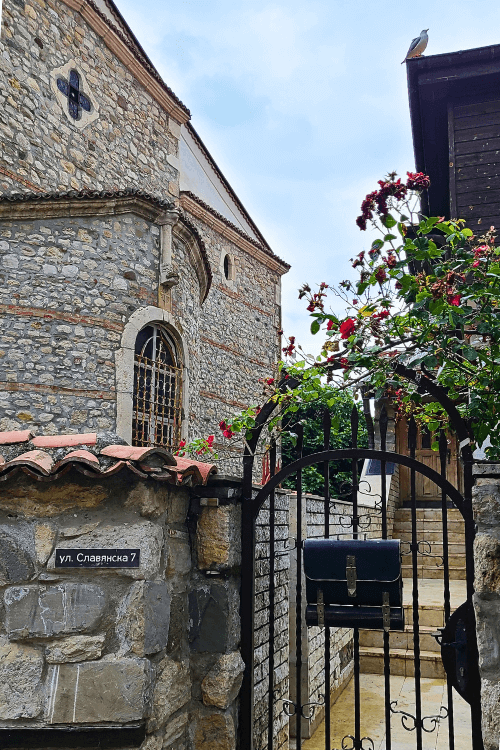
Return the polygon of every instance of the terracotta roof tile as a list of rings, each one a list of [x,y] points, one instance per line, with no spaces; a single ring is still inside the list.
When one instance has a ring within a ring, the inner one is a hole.
[[[209,464],[192,460],[188,458],[179,457],[175,457],[178,473],[184,474],[191,469],[196,469],[200,474],[203,484],[207,483],[209,476],[217,473],[217,467],[213,464]]]
[[[162,447],[138,447],[119,444],[120,437],[107,433],[87,433],[52,436],[40,436],[33,439],[33,434],[29,430],[0,433],[0,445],[6,446],[4,451],[8,459],[0,455],[0,481],[5,481],[19,470],[41,481],[55,481],[73,468],[89,478],[102,478],[112,476],[125,469],[144,479],[152,479],[177,485],[192,486],[206,483],[211,475],[218,472],[214,465],[174,456]],[[88,446],[89,450],[82,449],[71,450],[64,454],[64,449],[82,445]],[[115,439],[118,443],[108,442]],[[99,446],[105,445],[99,452]],[[29,449],[22,453],[24,447]]]
[[[5,467],[25,466],[36,470],[46,476],[50,474],[54,463],[52,457],[44,451],[40,450],[35,450],[33,451],[29,451],[7,462],[4,466]]]
[[[0,445],[7,445],[16,444],[29,441],[33,437],[33,433],[29,430],[25,430],[21,431],[14,431],[0,432]]]
[[[70,447],[80,445],[95,445],[97,440],[97,433],[83,433],[81,434],[75,434],[43,436],[36,436],[31,442],[32,445],[38,448],[59,448]]]
[[[159,447],[139,447],[119,445],[109,445],[101,450],[101,455],[126,460],[143,462],[148,458],[152,456],[158,456],[163,459],[165,464],[172,465],[176,465],[176,459],[166,449]]]

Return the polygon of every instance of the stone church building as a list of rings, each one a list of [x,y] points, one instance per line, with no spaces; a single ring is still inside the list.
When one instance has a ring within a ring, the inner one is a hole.
[[[3,0],[0,47],[0,431],[28,429],[35,433],[114,432],[132,445],[175,448],[181,440],[218,432],[218,421],[258,400],[262,392],[257,378],[272,376],[280,345],[280,278],[290,267],[273,253],[190,123],[190,112],[161,78],[112,0]]]

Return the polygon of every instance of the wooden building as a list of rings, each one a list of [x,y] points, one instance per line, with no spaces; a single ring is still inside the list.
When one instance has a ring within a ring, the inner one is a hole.
[[[407,61],[409,99],[416,168],[430,176],[431,186],[422,205],[423,214],[450,218],[464,218],[474,233],[479,235],[491,226],[500,227],[500,44],[458,52],[415,58]]]

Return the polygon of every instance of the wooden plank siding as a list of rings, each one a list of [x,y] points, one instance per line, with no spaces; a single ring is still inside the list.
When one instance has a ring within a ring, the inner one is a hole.
[[[455,103],[449,107],[450,183],[451,211],[453,218],[464,218],[476,234],[487,230],[492,225],[500,229],[500,99],[469,103]]]

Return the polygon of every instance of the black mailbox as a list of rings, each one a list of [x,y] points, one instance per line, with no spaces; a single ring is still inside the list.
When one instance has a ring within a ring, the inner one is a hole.
[[[378,539],[360,540],[309,539],[304,542],[304,568],[306,579],[306,625],[355,627],[390,630],[404,630],[400,540],[384,540]]]

